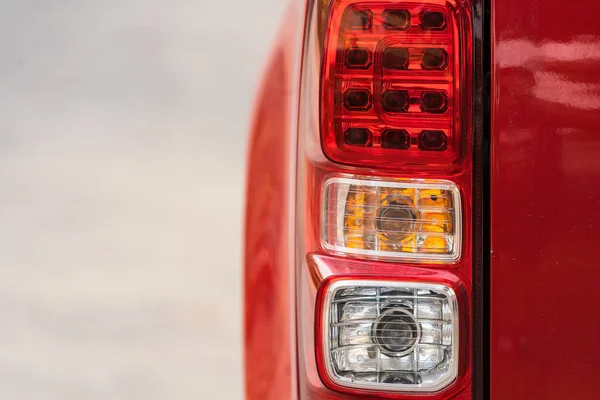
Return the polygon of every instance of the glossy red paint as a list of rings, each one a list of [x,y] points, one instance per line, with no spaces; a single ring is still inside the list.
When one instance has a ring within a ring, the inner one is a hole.
[[[244,300],[245,312],[245,372],[246,398],[250,400],[273,400],[290,399],[294,397],[295,387],[295,347],[293,271],[289,263],[294,241],[288,233],[293,225],[289,207],[295,167],[294,155],[296,144],[294,106],[298,102],[294,98],[297,70],[295,63],[299,50],[292,44],[298,41],[297,29],[302,20],[297,7],[291,7],[279,36],[279,40],[266,70],[262,88],[256,102],[257,106],[251,131],[248,160],[246,207]]]
[[[600,47],[599,1],[577,0],[567,3],[536,0],[494,0],[492,9],[493,27],[491,171],[491,220],[492,248],[491,273],[491,399],[522,400],[575,398],[579,400],[600,398],[600,269],[598,261],[600,210]]]

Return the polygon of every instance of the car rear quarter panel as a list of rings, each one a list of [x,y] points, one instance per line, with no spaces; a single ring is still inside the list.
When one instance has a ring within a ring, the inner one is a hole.
[[[244,245],[245,381],[246,398],[250,400],[277,400],[294,398],[295,388],[295,324],[293,277],[294,272],[290,258],[294,254],[293,239],[293,203],[294,198],[297,119],[296,115],[299,57],[302,37],[301,33],[303,18],[301,2],[294,2],[290,6],[282,24],[272,55],[265,70],[261,89],[255,103],[255,113],[250,131],[247,172],[245,241]]]
[[[492,5],[492,45],[491,218],[491,399],[600,399],[600,264],[598,260],[600,217],[600,47],[600,2],[587,0],[564,2],[541,0],[493,0]]]

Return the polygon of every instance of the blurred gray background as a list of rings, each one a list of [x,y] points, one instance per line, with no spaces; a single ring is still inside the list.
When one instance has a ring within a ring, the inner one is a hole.
[[[241,313],[241,243],[244,161],[251,107],[260,75],[287,1],[277,0],[0,0],[0,321],[0,400],[235,399],[242,398]]]

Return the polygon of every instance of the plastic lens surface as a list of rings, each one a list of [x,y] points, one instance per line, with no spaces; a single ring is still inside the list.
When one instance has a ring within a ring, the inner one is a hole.
[[[323,194],[322,241],[325,248],[333,251],[369,257],[439,261],[456,261],[460,256],[461,233],[460,216],[460,195],[456,186],[450,182],[421,180],[417,181],[383,181],[336,177],[328,180],[325,184]]]
[[[456,299],[453,290],[443,285],[400,282],[353,281],[340,281],[331,285],[326,296],[323,327],[328,376],[338,384],[349,387],[396,391],[434,391],[442,389],[454,381],[457,371],[458,320]]]
[[[459,124],[464,105],[461,93],[463,60],[459,55],[463,45],[462,16],[451,3],[428,0],[420,2],[375,2],[356,0],[334,0],[329,10],[329,28],[325,39],[321,89],[321,138],[324,152],[332,161],[346,164],[387,168],[402,165],[430,164],[440,168],[451,168],[461,161],[461,144],[465,134]],[[419,137],[423,131],[438,130],[444,133],[445,145],[436,147],[419,146]],[[343,138],[348,129],[368,129],[372,139],[361,143],[350,143]],[[385,133],[391,130],[403,130],[408,136],[405,146],[390,146],[386,141]]]

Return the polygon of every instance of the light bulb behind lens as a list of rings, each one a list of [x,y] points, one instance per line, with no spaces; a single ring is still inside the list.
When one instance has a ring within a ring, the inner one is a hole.
[[[390,241],[399,244],[403,241],[411,236],[415,232],[416,226],[417,212],[413,204],[408,198],[400,196],[395,196],[390,199],[385,201],[377,210],[375,221],[376,228],[380,234]]]
[[[378,318],[373,327],[373,340],[378,346],[384,354],[394,357],[400,357],[410,353],[419,342],[421,335],[420,325],[412,313],[402,307],[396,307],[383,312]]]

